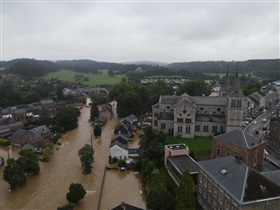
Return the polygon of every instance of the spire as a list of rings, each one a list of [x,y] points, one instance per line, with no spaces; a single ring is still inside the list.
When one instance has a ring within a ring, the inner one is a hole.
[[[237,63],[236,76],[234,84],[230,94],[230,96],[243,97],[244,97],[244,96],[241,90],[239,78],[238,71],[238,61]]]
[[[226,78],[225,82],[225,86],[226,92],[230,92],[231,91],[231,87],[230,83],[228,70],[229,68],[229,64],[227,64],[227,71],[226,76],[225,80]]]

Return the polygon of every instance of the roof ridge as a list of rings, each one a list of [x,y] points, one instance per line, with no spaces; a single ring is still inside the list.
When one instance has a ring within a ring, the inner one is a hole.
[[[246,165],[246,170],[245,175],[246,179],[245,177],[244,181],[241,197],[241,203],[243,203],[244,199],[244,197],[246,189],[246,185],[248,177],[248,173],[249,169]]]
[[[242,134],[244,138],[247,148],[249,148],[248,142],[247,141],[247,137],[246,139],[245,134],[243,130],[242,129]]]

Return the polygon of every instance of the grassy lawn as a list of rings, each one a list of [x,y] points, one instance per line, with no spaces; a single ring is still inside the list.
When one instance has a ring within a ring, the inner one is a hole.
[[[212,144],[212,138],[210,137],[196,137],[192,139],[189,139],[177,137],[167,136],[167,143],[170,144],[177,144],[182,143],[186,144],[189,148],[190,151],[194,151],[195,157],[198,160],[202,159],[206,157],[210,157],[211,156]]]
[[[76,72],[69,70],[61,70],[59,71],[50,73],[42,77],[42,79],[46,80],[50,80],[52,78],[57,78],[63,81],[75,82],[76,80],[75,75],[83,75],[83,78],[87,77],[89,78],[89,81],[83,81],[83,79],[81,81],[82,84],[91,86],[109,84],[115,84],[121,82],[121,80],[124,76],[125,78],[127,76],[123,74],[121,75],[109,76],[107,72],[109,71],[105,70],[99,70],[100,74],[96,75],[97,74],[87,73]]]

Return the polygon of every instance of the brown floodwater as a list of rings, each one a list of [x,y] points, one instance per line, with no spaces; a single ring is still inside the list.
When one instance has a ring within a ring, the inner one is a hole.
[[[145,208],[146,196],[144,192],[139,174],[127,171],[123,172],[115,171],[104,171],[105,166],[108,162],[108,152],[110,141],[113,136],[113,131],[119,120],[115,118],[107,122],[106,126],[102,127],[102,136],[97,139],[93,138],[92,140],[95,151],[94,157],[95,161],[93,164],[92,173],[88,175],[83,175],[81,165],[78,154],[78,150],[86,144],[90,144],[92,128],[88,121],[90,114],[90,109],[86,107],[81,110],[81,115],[79,118],[79,127],[67,133],[60,139],[61,145],[56,145],[54,149],[54,153],[50,161],[46,163],[40,162],[41,169],[39,174],[34,176],[28,177],[26,183],[23,187],[9,193],[9,184],[2,180],[3,167],[0,167],[0,175],[1,179],[0,184],[0,210],[13,209],[54,209],[67,203],[66,196],[70,183],[74,182],[82,184],[87,192],[84,199],[75,205],[75,209],[90,209],[97,210],[99,205],[101,210],[106,209],[111,209],[118,205],[123,201],[141,208]],[[0,155],[6,160],[8,156],[18,158],[18,148],[9,148],[0,147]],[[102,194],[101,195],[102,181],[105,172],[105,176]],[[138,192],[141,190],[143,191],[143,196]]]

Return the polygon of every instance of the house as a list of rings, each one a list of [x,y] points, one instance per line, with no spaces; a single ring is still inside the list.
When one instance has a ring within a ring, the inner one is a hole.
[[[133,114],[132,114],[128,116],[123,119],[122,122],[124,122],[129,125],[131,125],[136,122],[137,122],[137,117]]]
[[[194,183],[196,189],[198,172],[199,168],[197,164],[189,155],[189,147],[184,144],[173,144],[171,145],[165,145],[164,160],[165,166],[169,174],[176,184],[178,186],[180,182],[180,179],[184,171],[187,170],[189,171]]]
[[[117,140],[116,140],[112,142],[111,143],[109,149],[109,157],[110,155],[112,159],[113,158],[115,157],[119,159],[127,159],[128,157],[128,143],[124,144],[121,142]]]
[[[41,153],[41,152],[45,145],[44,146],[44,141],[43,137],[39,137],[35,139],[30,141],[30,142],[27,143],[21,148],[26,149],[31,149],[35,151],[37,153]]]
[[[107,104],[103,104],[98,106],[99,114],[99,115],[103,117],[107,120],[111,119],[113,117],[113,113],[112,106],[110,103],[105,103]]]
[[[95,118],[95,120],[93,122],[94,125],[101,125],[102,126],[106,123],[107,119],[104,117],[100,115],[99,117]]]
[[[270,138],[267,140],[271,143],[277,146],[279,146],[280,144],[280,117],[275,117],[271,118],[269,127],[270,131],[269,134]]]
[[[232,156],[241,159],[244,163],[250,167],[262,166],[263,162],[265,142],[260,140],[252,135],[241,130],[231,130],[229,132],[215,136],[212,142],[212,159],[225,157]]]
[[[16,130],[21,129],[25,126],[24,125],[22,122],[12,122],[14,123],[10,123],[5,125],[1,125],[0,128],[0,137],[8,137],[12,135]]]
[[[40,103],[43,109],[44,108],[50,110],[54,110],[55,109],[55,105],[53,100],[51,99],[47,99],[45,100],[41,100]]]
[[[198,188],[197,197],[199,202],[203,209],[230,210],[241,210],[266,209],[275,210],[279,209],[280,201],[280,187],[270,180],[253,169],[247,166],[238,160],[231,156],[221,158],[197,162],[200,169],[198,175]]]
[[[126,123],[123,122],[121,123],[117,126],[116,127],[114,131],[115,136],[117,134],[121,134],[126,136],[129,137],[132,135],[132,128],[131,126],[126,124]]]
[[[35,145],[35,142],[37,146],[39,143],[37,142],[41,142],[43,144],[43,148],[45,145],[47,140],[53,135],[51,131],[44,125],[29,130],[21,129],[19,129],[12,134],[12,136],[10,136],[11,145],[13,146],[22,147],[26,144],[31,142],[31,144]]]
[[[21,147],[25,144],[32,140],[33,138],[27,130],[23,129],[19,129],[13,133],[10,137],[11,144],[12,146]]]
[[[230,84],[226,84],[225,88],[221,88],[221,92],[219,97],[209,96],[191,96],[185,93],[180,96],[168,95],[161,95],[158,102],[152,106],[152,126],[154,130],[159,131],[161,130],[170,135],[175,136],[180,136],[186,138],[192,138],[195,136],[214,136],[214,135],[235,129],[242,129],[242,121],[248,113],[248,99],[243,94],[240,87],[238,72],[236,72],[236,76],[233,88],[231,88]],[[229,77],[227,73],[227,78]]]
[[[121,202],[121,204],[117,206],[110,210],[145,210],[128,204],[124,202]]]
[[[12,111],[12,114],[11,112],[14,121],[24,121],[27,117],[27,113],[25,109],[16,109]]]

